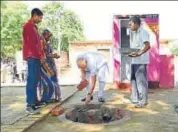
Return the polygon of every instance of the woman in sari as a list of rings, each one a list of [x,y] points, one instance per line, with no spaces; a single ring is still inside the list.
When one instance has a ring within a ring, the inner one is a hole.
[[[57,69],[54,60],[54,58],[58,59],[59,57],[59,55],[55,54],[53,54],[53,50],[51,45],[50,42],[51,33],[48,29],[44,30],[42,35],[41,38],[41,42],[43,54],[46,56],[46,61],[42,66],[42,76],[41,81],[43,92],[42,97],[42,101],[49,102],[53,102],[53,101],[57,102],[61,100],[61,94],[60,87],[58,82],[57,73]],[[54,95],[54,97],[52,100],[52,96]],[[47,78],[44,78],[45,77]],[[50,79],[47,79],[48,78]]]

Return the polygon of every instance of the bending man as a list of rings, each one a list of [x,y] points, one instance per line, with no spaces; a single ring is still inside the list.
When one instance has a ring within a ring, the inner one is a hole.
[[[105,102],[105,99],[103,97],[103,93],[105,85],[105,74],[106,70],[108,67],[107,61],[106,60],[102,54],[92,52],[89,52],[82,54],[77,57],[77,64],[79,69],[80,67],[81,73],[81,77],[83,82],[86,79],[89,83],[89,84],[86,88],[87,93],[87,97],[82,99],[81,101],[86,102],[87,105],[91,100],[93,100],[93,96],[92,96],[95,86],[97,78],[98,78],[99,83],[98,100],[100,102]]]

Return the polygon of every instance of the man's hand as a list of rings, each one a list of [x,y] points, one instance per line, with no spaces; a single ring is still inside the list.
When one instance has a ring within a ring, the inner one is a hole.
[[[145,45],[143,49],[137,52],[133,52],[128,55],[128,56],[133,57],[141,56],[143,54],[148,51],[151,47],[150,48],[150,43],[147,41],[143,43],[145,44]]]
[[[141,55],[141,53],[139,52],[133,52],[127,55],[131,57],[136,57]]]
[[[57,54],[56,58],[58,58],[56,59],[60,58],[60,55]]]
[[[53,54],[54,58],[58,58],[56,59],[61,58],[59,57],[61,56],[56,53]]]
[[[77,85],[78,90],[80,91],[84,89],[88,84],[88,81],[86,80],[82,81],[81,81],[79,85]]]
[[[143,54],[148,51],[151,47],[150,48],[150,43],[147,41],[144,42],[145,45],[143,49],[137,52],[133,52],[129,54],[128,55],[128,56],[133,57],[141,56]]]
[[[91,95],[88,95],[86,98],[85,105],[86,103],[86,105],[90,103],[91,99]]]
[[[86,77],[81,75],[81,82],[85,81],[86,79]]]

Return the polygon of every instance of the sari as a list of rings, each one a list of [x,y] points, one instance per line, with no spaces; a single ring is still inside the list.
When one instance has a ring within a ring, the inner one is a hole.
[[[51,77],[51,81],[53,82],[54,86],[54,96],[55,100],[60,100],[61,98],[61,91],[60,89],[58,77],[56,65],[53,56],[52,58],[53,54],[53,50],[50,42],[49,40],[46,44],[46,61],[51,70],[52,70],[53,74]]]
[[[43,102],[47,102],[51,100],[51,99],[55,99],[55,101],[59,101],[61,98],[61,94],[57,73],[57,69],[53,57],[52,59],[52,54],[53,50],[49,42],[48,44],[44,37],[41,37],[41,40],[43,40],[41,44],[42,51],[46,58],[46,61],[42,64],[41,69],[41,80],[39,84],[40,89],[41,101]]]
[[[41,63],[40,79],[40,81],[38,85],[38,90],[39,100],[42,102],[47,102],[51,100],[54,93],[54,85],[51,79],[51,78],[54,74],[53,72],[48,65],[46,61],[42,64]],[[41,47],[43,55],[46,57],[46,41],[44,37],[43,36],[39,39],[41,39]]]

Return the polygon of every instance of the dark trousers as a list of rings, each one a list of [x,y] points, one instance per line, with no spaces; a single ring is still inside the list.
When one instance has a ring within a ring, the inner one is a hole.
[[[147,100],[148,96],[147,98],[148,94],[148,84],[146,74],[147,73],[146,66],[148,65],[142,64],[132,64],[131,67],[131,83],[132,87],[131,100],[134,102],[138,102],[142,104],[146,104],[148,99]]]
[[[29,57],[27,61],[28,63],[28,74],[27,78],[26,93],[27,99],[26,97],[27,102],[27,105],[33,105],[37,103],[37,86],[40,79],[40,66],[41,68],[40,60],[38,59],[30,58]]]

